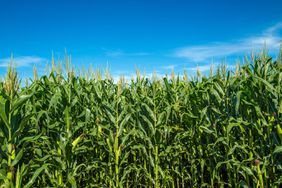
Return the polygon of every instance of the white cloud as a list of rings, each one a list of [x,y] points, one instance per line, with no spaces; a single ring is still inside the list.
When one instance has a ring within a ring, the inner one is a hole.
[[[211,65],[202,65],[200,66],[188,68],[188,70],[195,71],[199,70],[200,71],[202,72],[209,71],[211,67]]]
[[[122,77],[128,84],[132,79],[135,80],[136,80],[137,76],[136,73],[132,72],[122,73],[124,74],[120,73],[117,73],[117,72],[111,76],[116,84]],[[155,77],[159,79],[164,78],[162,77],[166,77],[166,74],[162,73],[158,72],[160,71],[154,71],[156,72],[144,73],[140,73],[140,75],[143,79],[143,77],[151,79],[151,78]]]
[[[182,58],[185,58],[194,62],[200,62],[208,60],[215,58],[224,57],[232,55],[239,55],[243,53],[247,53],[250,49],[256,50],[261,49],[265,44],[269,50],[274,50],[280,47],[282,39],[278,32],[282,30],[282,22],[267,29],[260,35],[242,39],[227,43],[221,42],[211,43],[213,44],[201,45],[189,46],[175,50],[174,56]]]
[[[221,65],[220,63],[213,63],[215,64],[210,64],[197,66],[188,68],[188,70],[195,72],[198,70],[201,72],[205,72],[210,71],[210,69],[212,66],[215,72],[215,69]],[[233,69],[237,66],[236,65],[224,64],[222,65],[226,65],[226,67],[228,70]]]
[[[20,57],[16,57],[12,58],[12,63],[16,65],[16,67],[25,67],[33,65],[40,63],[47,62],[47,59],[36,56],[18,56]],[[0,67],[8,67],[10,65],[11,59],[11,58],[2,58],[4,59],[0,59]]]
[[[270,35],[277,34],[278,31],[281,31],[282,27],[282,22],[278,23],[277,24],[273,26],[268,28],[268,29],[265,30],[264,34],[266,35]]]
[[[160,68],[167,70],[171,70],[176,69],[174,68],[178,66],[176,65],[166,65],[168,66],[163,66]]]
[[[144,52],[125,52],[121,50],[105,50],[105,54],[108,56],[113,57],[130,56],[146,56],[151,54]]]

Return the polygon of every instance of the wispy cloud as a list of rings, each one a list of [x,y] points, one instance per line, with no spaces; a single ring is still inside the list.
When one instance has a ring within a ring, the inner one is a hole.
[[[205,72],[210,71],[211,68],[216,68],[222,64],[218,63],[215,63],[213,64],[209,64],[196,66],[188,68],[189,72],[190,71],[196,72],[198,70],[202,72]],[[236,66],[235,65],[225,64],[227,67],[225,68],[230,69],[234,69]]]
[[[193,71],[197,71],[198,70],[202,72],[209,71],[211,67],[211,65],[202,65],[200,66],[199,66],[188,68],[188,70]]]
[[[176,68],[178,66],[176,65],[168,65],[160,67],[165,70],[172,70]]]
[[[16,66],[17,67],[25,67],[30,66],[41,63],[47,62],[47,59],[41,57],[35,56],[18,56],[20,57],[16,57],[12,58],[12,61]],[[11,58],[2,58],[4,59],[0,59],[0,67],[8,67],[10,65],[11,59]]]
[[[150,55],[150,53],[144,52],[127,52],[120,50],[105,50],[105,54],[108,56],[113,57],[130,56],[145,56]]]
[[[269,28],[264,31],[259,35],[241,39],[237,40],[228,43],[224,42],[216,42],[209,44],[205,45],[201,45],[189,46],[175,50],[174,56],[187,59],[194,62],[199,62],[203,61],[210,60],[214,58],[224,57],[232,55],[239,55],[248,51],[252,49],[254,50],[261,49],[266,43],[268,50],[273,50],[278,48],[282,40],[281,34],[279,33],[282,29],[282,22]]]
[[[135,72],[127,72],[119,71],[115,73],[112,76],[113,79],[116,84],[122,77],[126,82],[130,82],[133,78],[133,80],[136,80],[137,76]],[[146,72],[141,73],[143,72],[140,73],[141,77],[150,78],[156,77],[156,78],[160,79],[166,76],[166,74],[158,71],[153,71],[155,72],[144,73]]]
[[[265,30],[264,34],[267,35],[277,35],[277,32],[278,34],[280,30],[281,32],[282,26],[282,22],[281,22],[277,23],[278,24],[271,26],[273,27],[269,27],[269,28]]]

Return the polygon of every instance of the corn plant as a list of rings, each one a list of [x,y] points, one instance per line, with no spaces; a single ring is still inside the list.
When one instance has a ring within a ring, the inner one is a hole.
[[[64,69],[61,62],[57,66],[53,57],[51,71],[40,77],[34,67],[34,77],[23,87],[12,64],[7,72],[6,78],[0,84],[0,187],[115,187],[150,187],[154,188],[167,187],[179,188],[194,187],[281,187],[282,183],[282,64],[282,52],[275,61],[264,50],[259,55],[253,54],[245,59],[245,64],[238,63],[235,70],[228,70],[225,64],[212,68],[208,76],[198,71],[194,77],[189,77],[186,71],[183,76],[172,74],[159,79],[155,74],[150,78],[143,76],[137,71],[135,79],[127,80],[123,78],[116,82],[107,71],[105,79],[99,69],[95,72],[86,72],[79,74],[71,68],[70,57],[66,55]]]

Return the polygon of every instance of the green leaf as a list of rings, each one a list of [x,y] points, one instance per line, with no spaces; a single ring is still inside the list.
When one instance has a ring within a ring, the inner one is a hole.
[[[17,164],[21,159],[23,155],[24,148],[22,148],[17,154],[15,158],[12,162],[12,166],[18,165]]]
[[[17,168],[16,179],[16,187],[14,188],[20,188],[21,186],[21,181],[22,177],[20,172],[20,168]]]
[[[127,114],[123,119],[120,124],[119,127],[118,136],[120,136],[122,134],[125,124],[127,124],[131,116],[131,114]]]
[[[5,99],[1,96],[0,97],[0,114],[1,118],[5,125],[8,130],[10,130],[11,129],[9,123],[8,118],[7,111],[9,111],[7,103],[7,100]]]
[[[2,171],[1,169],[0,172],[0,180],[3,179],[1,180],[6,180],[7,178],[7,177]]]
[[[240,124],[238,123],[230,123],[227,127],[227,135],[229,135],[231,130],[235,127],[239,127],[242,132],[244,130]]]
[[[17,137],[20,133],[21,134],[22,131],[27,124],[28,122],[31,118],[32,116],[33,118],[34,114],[29,114],[29,115],[23,118],[20,122],[20,124],[18,128],[13,134],[13,138]]]
[[[68,106],[66,106],[64,111],[65,117],[64,117],[66,125],[66,129],[69,134],[69,132],[71,127],[70,126],[71,122],[70,121],[70,107]]]
[[[282,146],[276,146],[276,147],[273,153],[275,154],[280,153],[282,152]]]
[[[51,98],[49,102],[49,105],[48,110],[50,110],[52,108],[56,109],[57,108],[57,104],[60,102],[61,98],[61,94],[60,90],[59,90],[55,91],[55,92]]]
[[[12,106],[11,113],[12,113],[22,106],[32,95],[23,95],[21,96],[15,100],[12,104]]]
[[[157,120],[155,115],[152,109],[145,103],[141,104],[143,105],[148,113],[148,114],[152,119],[155,123]]]
[[[33,175],[29,182],[22,188],[28,188],[32,186],[35,182],[36,179],[43,170],[47,170],[48,164],[44,164],[44,165],[36,170]]]
[[[72,188],[76,188],[77,186],[76,181],[74,176],[69,175],[68,178],[68,182],[71,184]]]
[[[219,93],[220,93],[223,97],[225,93],[224,92],[222,88],[219,84],[215,82],[214,85]]]
[[[24,143],[34,141],[40,138],[41,136],[41,134],[34,136],[25,137],[20,140],[18,145],[20,145]]]
[[[114,115],[113,116],[114,112],[113,110],[108,107],[110,106],[104,105],[103,106],[105,109],[107,115],[111,122],[111,123],[115,124],[116,123],[116,119]]]
[[[209,134],[213,133],[215,131],[208,129],[210,128],[208,128],[204,126],[199,126],[200,129]]]
[[[245,172],[250,176],[254,177],[254,175],[252,171],[249,167],[245,166],[240,167],[245,171],[243,172]]]
[[[279,113],[282,114],[282,99],[280,100],[279,109]]]
[[[223,100],[222,99],[218,93],[214,88],[210,88],[210,92],[214,95],[218,103],[219,103]]]
[[[267,81],[262,78],[259,77],[255,75],[253,75],[254,77],[262,82],[270,89],[272,93],[275,93],[276,91],[274,87]]]
[[[91,112],[87,107],[85,110],[85,121],[86,123],[90,121],[91,113]]]
[[[240,92],[237,92],[236,97],[236,103],[235,107],[235,111],[238,115],[240,103],[240,99],[241,97],[242,91],[238,91]]]
[[[2,150],[1,145],[0,147],[0,154],[1,158],[6,159],[8,158],[6,153]]]
[[[240,183],[240,187],[246,188],[250,188],[250,187],[245,181],[241,180]]]
[[[148,124],[150,131],[151,129],[151,134],[154,135],[155,135],[156,130],[155,129],[155,128],[153,124],[146,116],[142,115],[141,114],[142,119]]]

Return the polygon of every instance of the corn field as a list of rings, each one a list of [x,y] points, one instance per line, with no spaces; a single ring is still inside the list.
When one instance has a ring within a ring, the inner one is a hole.
[[[6,79],[0,83],[0,187],[10,188],[47,187],[132,187],[136,188],[147,187],[157,188],[164,187],[180,188],[193,187],[281,187],[282,183],[282,55],[274,61],[266,52],[259,55],[253,55],[247,59],[244,65],[237,65],[236,70],[230,72],[224,64],[211,71],[209,76],[202,76],[200,72],[195,77],[190,77],[186,74],[180,75],[172,74],[163,78],[155,76],[148,78],[136,73],[136,78],[128,81],[122,78],[116,83],[107,72],[105,79],[98,72],[90,76],[77,75],[69,68],[64,74],[60,67],[53,66],[50,72],[41,77],[37,76],[36,69],[31,83],[22,86],[15,70],[12,65],[7,72]]]

